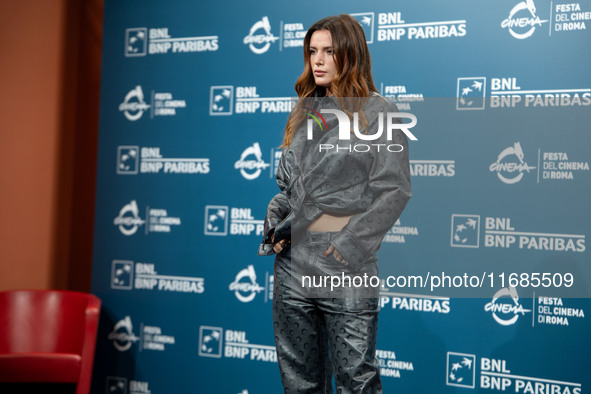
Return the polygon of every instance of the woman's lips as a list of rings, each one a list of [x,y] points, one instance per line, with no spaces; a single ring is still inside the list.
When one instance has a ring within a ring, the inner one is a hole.
[[[314,70],[314,75],[320,77],[325,75],[326,73],[326,72],[318,70],[316,70],[315,72]]]

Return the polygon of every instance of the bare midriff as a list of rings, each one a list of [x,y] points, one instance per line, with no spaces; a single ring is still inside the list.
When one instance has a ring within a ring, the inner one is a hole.
[[[346,226],[348,222],[352,215],[348,216],[334,216],[326,214],[323,214],[313,222],[310,225],[307,229],[308,231],[323,232],[334,232],[339,231]]]

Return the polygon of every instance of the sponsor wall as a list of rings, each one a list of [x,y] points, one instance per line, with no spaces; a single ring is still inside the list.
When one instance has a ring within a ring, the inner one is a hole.
[[[372,56],[375,81],[382,95],[395,101],[401,111],[414,114],[418,121],[411,131],[419,140],[410,142],[413,197],[403,215],[387,234],[380,250],[381,306],[378,347],[385,393],[513,392],[538,394],[586,392],[590,387],[591,345],[589,316],[590,264],[587,237],[591,234],[589,129],[591,97],[591,1],[502,0],[477,4],[466,0],[443,3],[421,0],[398,3],[342,1],[338,4],[257,2],[107,1],[105,5],[102,89],[93,280],[93,292],[104,300],[93,383],[93,393],[199,393],[264,394],[281,392],[272,331],[273,257],[257,257],[267,202],[277,191],[274,176],[281,153],[282,134],[294,94],[293,85],[302,70],[302,40],[308,27],[323,16],[351,13],[363,25]]]

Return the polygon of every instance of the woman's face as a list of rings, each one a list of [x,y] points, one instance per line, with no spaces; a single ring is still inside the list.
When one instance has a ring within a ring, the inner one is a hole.
[[[337,68],[334,59],[332,41],[330,32],[326,30],[318,30],[312,34],[310,42],[310,65],[312,69],[316,85],[328,88],[330,88],[331,84],[337,73]]]

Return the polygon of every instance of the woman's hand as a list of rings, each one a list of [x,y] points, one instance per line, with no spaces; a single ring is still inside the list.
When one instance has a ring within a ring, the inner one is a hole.
[[[284,239],[276,243],[274,243],[274,233],[271,237],[271,242],[273,246],[273,249],[276,253],[280,253],[284,248],[288,242]]]
[[[333,245],[330,245],[326,252],[325,251],[324,256],[327,256],[331,254],[332,253],[334,258],[341,263],[345,265],[347,265],[347,263],[346,261],[340,253],[335,249]]]

